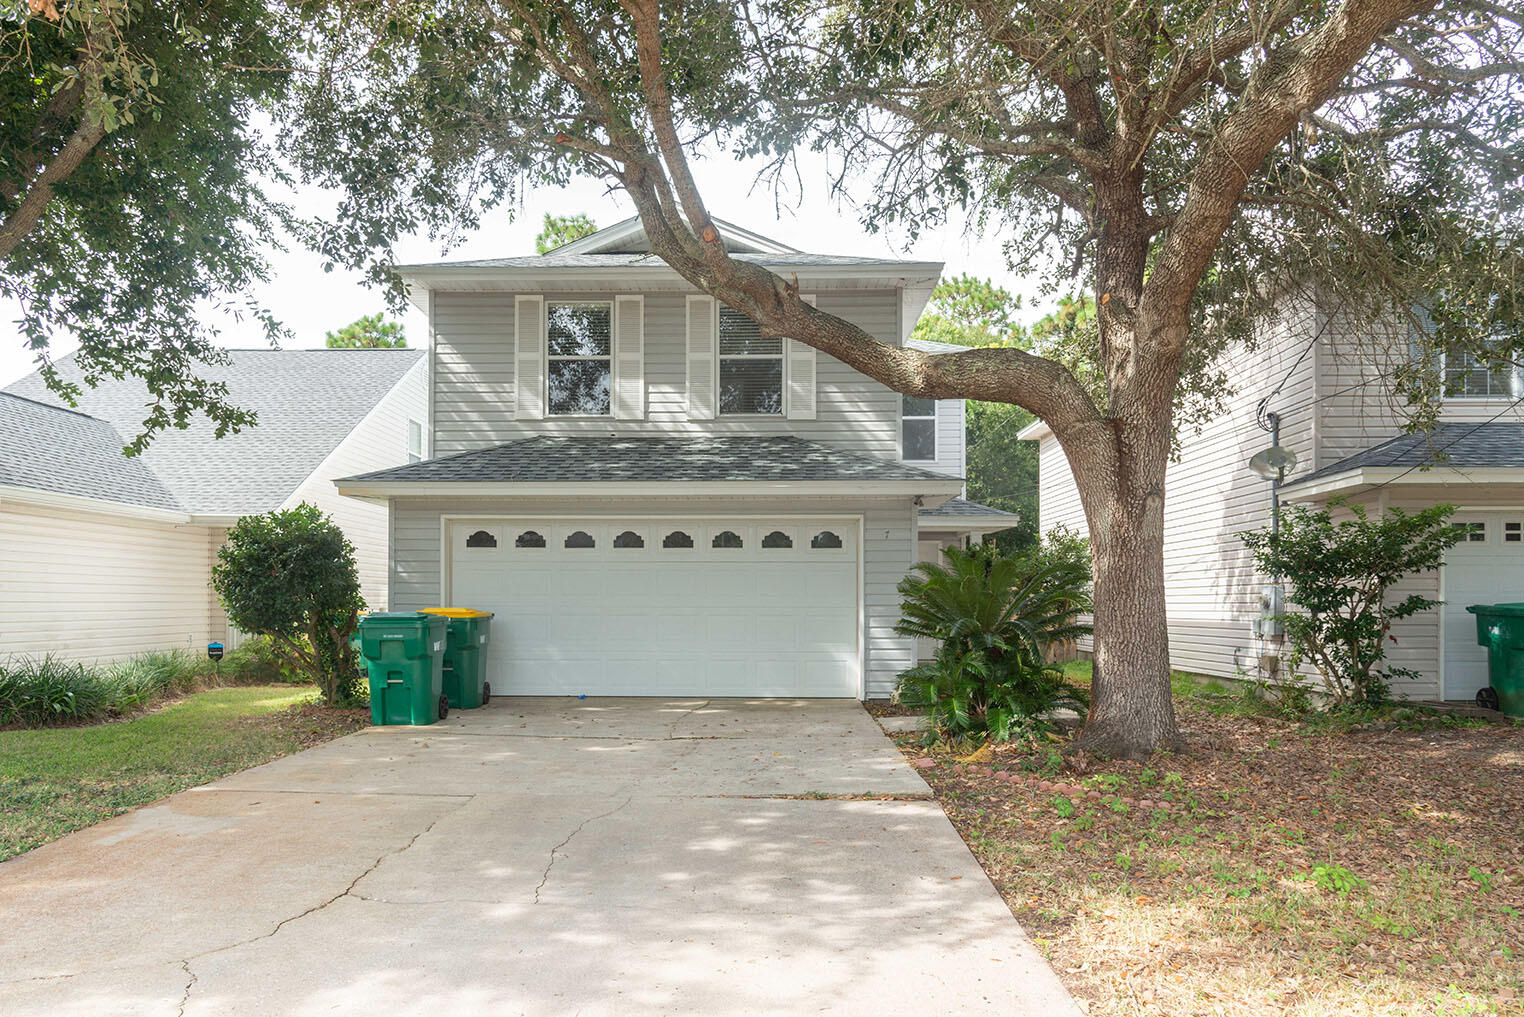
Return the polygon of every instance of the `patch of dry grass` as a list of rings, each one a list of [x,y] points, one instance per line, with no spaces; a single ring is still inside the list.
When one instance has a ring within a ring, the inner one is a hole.
[[[1370,721],[1356,729],[1246,714],[1192,695],[1176,701],[1193,746],[1188,755],[1160,757],[1148,765],[1092,761],[1079,774],[1066,769],[1054,748],[1002,748],[987,764],[959,763],[951,753],[932,752],[921,771],[1001,892],[1092,1015],[1334,1015],[1524,1014],[1524,728]],[[907,753],[921,757],[924,751],[905,738]]]

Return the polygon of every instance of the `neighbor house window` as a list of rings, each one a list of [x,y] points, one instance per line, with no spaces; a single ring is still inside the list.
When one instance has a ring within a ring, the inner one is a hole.
[[[936,445],[936,400],[919,398],[902,395],[902,437],[903,459],[909,461],[933,461],[937,458]]]
[[[721,414],[779,415],[783,413],[783,339],[761,337],[758,325],[742,313],[721,306],[719,318],[719,409]]]
[[[1452,398],[1501,398],[1516,399],[1524,395],[1524,373],[1515,365],[1505,365],[1490,368],[1486,361],[1474,353],[1463,351],[1446,352],[1443,358],[1445,394]]]
[[[1515,543],[1524,542],[1524,523],[1517,521],[1509,521],[1504,523],[1504,541]]]
[[[548,412],[553,415],[608,415],[611,411],[611,305],[606,302],[564,302],[547,304],[547,372]]]
[[[423,428],[421,422],[414,420],[408,420],[408,462],[419,462],[423,457]]]

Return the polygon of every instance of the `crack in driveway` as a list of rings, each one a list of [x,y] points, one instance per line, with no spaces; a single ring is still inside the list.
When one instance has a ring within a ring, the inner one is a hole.
[[[359,882],[376,870],[384,861],[402,854],[411,848],[445,818],[458,811],[473,800],[474,796],[464,798],[455,808],[437,817],[399,847],[382,853],[362,871],[340,892],[319,903],[296,914],[280,920],[268,932],[208,950],[193,954],[181,960],[180,965],[189,977],[178,1007],[179,1017],[183,1017],[193,989],[198,980],[189,963],[193,960],[231,950],[274,937],[287,925],[321,911],[347,896],[361,896],[353,893]]]
[[[553,847],[539,883],[535,888],[533,902],[537,905],[541,903],[540,894],[548,881],[551,870],[554,866],[558,853],[564,848],[587,826],[594,821],[611,816],[628,806],[633,800],[633,793],[616,807],[598,815],[592,816],[585,819],[564,839]]]

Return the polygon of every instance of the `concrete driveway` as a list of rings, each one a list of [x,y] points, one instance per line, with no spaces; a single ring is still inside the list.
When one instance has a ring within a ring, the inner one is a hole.
[[[374,728],[239,774],[88,829],[0,865],[0,1014],[123,1017],[127,1015],[690,1015],[1070,1015],[1078,1010],[1012,917],[918,776],[856,702],[591,700],[500,700],[431,728]]]

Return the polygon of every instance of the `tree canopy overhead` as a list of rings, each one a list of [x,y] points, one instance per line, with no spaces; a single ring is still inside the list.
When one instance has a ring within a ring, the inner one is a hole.
[[[254,417],[229,404],[224,386],[198,378],[197,364],[222,357],[204,315],[220,311],[258,318],[273,339],[279,328],[247,299],[247,289],[267,274],[265,243],[275,231],[291,224],[287,209],[265,197],[262,178],[278,178],[279,171],[253,125],[256,112],[281,96],[289,75],[271,70],[291,65],[294,26],[258,0],[208,0],[196,3],[143,4],[132,0],[0,0],[0,295],[21,304],[20,332],[59,392],[71,392],[47,367],[52,341],[71,336],[80,343],[76,361],[86,380],[129,374],[142,376],[153,399],[132,450],[141,449],[150,433],[204,411],[223,433],[251,423]]]
[[[522,174],[552,185],[580,173],[605,179],[629,195],[656,253],[692,284],[757,320],[763,334],[797,338],[907,395],[1013,403],[1048,421],[1076,476],[1095,554],[1097,666],[1094,700],[1080,747],[1135,756],[1180,742],[1169,696],[1162,557],[1164,485],[1178,399],[1206,379],[1226,343],[1253,340],[1252,324],[1278,294],[1300,290],[1372,323],[1421,299],[1439,345],[1503,359],[1519,354],[1522,16],[1491,0],[1149,0],[1123,5],[1051,0],[1019,4],[932,0],[687,0],[453,0],[423,12],[365,6],[304,10],[328,73],[308,76],[302,101],[288,108],[304,171],[347,192],[347,222],[325,238],[332,257],[383,270],[385,243],[403,228],[451,229],[512,194]],[[1084,356],[1066,359],[1007,346],[938,354],[897,347],[802,301],[792,281],[728,255],[690,165],[697,152],[771,155],[780,174],[804,148],[825,152],[841,169],[833,183],[862,206],[870,224],[916,231],[961,207],[1005,239],[1012,258],[1058,291],[1079,277],[1095,303]],[[1421,401],[1433,399],[1417,370],[1403,380]]]

